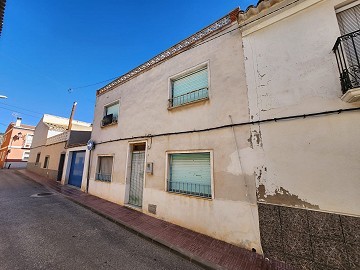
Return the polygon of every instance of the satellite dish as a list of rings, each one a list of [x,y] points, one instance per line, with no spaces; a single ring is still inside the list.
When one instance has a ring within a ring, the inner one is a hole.
[[[93,140],[89,140],[87,144],[87,149],[90,151],[94,149],[95,147],[95,142]]]

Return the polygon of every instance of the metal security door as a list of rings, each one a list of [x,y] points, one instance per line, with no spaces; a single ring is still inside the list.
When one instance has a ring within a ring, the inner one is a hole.
[[[142,206],[143,191],[144,169],[145,155],[145,151],[133,151],[132,153],[131,166],[130,184],[129,195],[129,204],[140,207]]]
[[[80,188],[81,187],[84,164],[85,156],[85,151],[79,151],[77,152],[73,152],[71,161],[71,165],[70,170],[68,184],[71,185],[75,186]]]

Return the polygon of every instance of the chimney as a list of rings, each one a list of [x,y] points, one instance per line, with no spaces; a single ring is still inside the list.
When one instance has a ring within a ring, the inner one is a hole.
[[[74,102],[72,108],[71,114],[69,120],[68,128],[69,132],[71,130],[73,118],[77,103],[78,102]]]
[[[16,127],[20,127],[22,118],[21,117],[17,117],[17,119],[15,125]]]

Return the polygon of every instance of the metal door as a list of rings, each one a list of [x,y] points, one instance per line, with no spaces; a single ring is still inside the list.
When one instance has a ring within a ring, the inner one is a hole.
[[[132,153],[131,166],[130,182],[129,197],[129,204],[140,207],[142,206],[143,191],[144,169],[145,155],[145,151],[133,151]]]
[[[77,151],[72,153],[71,165],[70,170],[68,184],[71,185],[75,186],[80,188],[81,187],[84,164],[85,156],[85,151]]]

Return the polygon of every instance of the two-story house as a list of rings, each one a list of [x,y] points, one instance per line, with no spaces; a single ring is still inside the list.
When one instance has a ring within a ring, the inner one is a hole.
[[[34,130],[35,128],[34,126],[26,125],[21,123],[22,119],[18,117],[15,123],[10,123],[7,128],[3,136],[3,140],[0,149],[0,168],[24,168],[26,167],[30,152],[30,148],[32,144]]]
[[[68,147],[77,147],[84,144],[89,139],[92,128],[90,123],[75,120],[71,120],[71,125],[68,118],[44,114],[35,129],[33,142],[27,166],[27,169],[40,175],[45,176],[53,180],[61,181],[62,179],[64,184],[71,184],[80,188],[82,183],[82,175],[85,159],[85,149],[72,149],[75,151],[70,151]],[[67,165],[70,156],[69,166],[73,165],[71,172]],[[66,174],[62,174],[64,170]],[[71,179],[69,180],[69,174]],[[66,181],[64,178],[66,175]]]
[[[250,148],[249,134],[251,126],[243,126],[231,127],[233,123],[246,122],[250,120],[241,33],[238,28],[237,17],[239,10],[236,9],[224,17],[137,67],[97,91],[96,103],[92,138],[95,142],[96,146],[91,155],[91,163],[89,193],[119,204],[128,206],[153,216],[228,242],[261,252],[255,190],[255,174],[244,169],[242,154]]]

